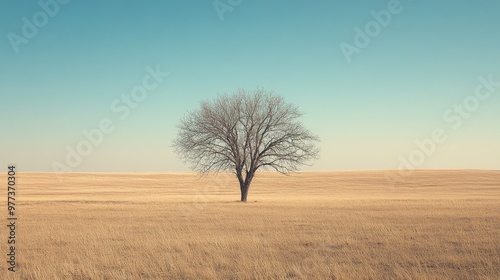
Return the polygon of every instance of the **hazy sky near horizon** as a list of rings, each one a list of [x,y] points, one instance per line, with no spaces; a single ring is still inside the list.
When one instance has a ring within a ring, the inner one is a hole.
[[[188,167],[176,158],[171,145],[180,118],[189,110],[196,109],[201,100],[214,98],[219,93],[262,87],[281,95],[305,112],[303,123],[321,138],[321,159],[303,170],[337,170],[392,169],[410,165],[415,168],[500,169],[500,1],[432,1],[428,0],[374,1],[239,1],[122,1],[72,0],[65,4],[50,0],[33,1],[1,0],[0,5],[0,129],[0,170],[15,163],[20,171],[54,171],[54,163],[67,166],[73,171],[189,171]],[[83,132],[96,130],[103,121],[113,128],[78,162],[67,163],[68,150],[78,150],[78,145],[87,138]],[[149,88],[141,101],[123,101],[141,88]],[[417,143],[434,134],[439,134],[439,143],[426,141],[421,148]]]

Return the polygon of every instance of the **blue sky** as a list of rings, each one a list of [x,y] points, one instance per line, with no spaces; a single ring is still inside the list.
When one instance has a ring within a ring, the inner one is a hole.
[[[500,86],[494,83],[500,82],[500,1],[369,1],[235,1],[220,0],[219,4],[231,8],[220,16],[212,1],[91,1],[73,0],[64,4],[51,0],[31,1],[1,0],[0,5],[0,128],[0,167],[15,164],[23,171],[54,171],[54,162],[65,165],[73,171],[188,171],[187,167],[177,159],[170,145],[176,133],[176,125],[185,112],[196,108],[201,100],[216,97],[218,93],[232,92],[239,88],[253,89],[260,87],[274,91],[299,106],[305,113],[303,123],[321,138],[321,159],[305,170],[397,169],[406,159],[415,168],[445,168],[500,169]],[[148,67],[169,73],[125,119],[111,109],[111,104],[142,84]],[[67,165],[68,148],[76,150],[78,144],[86,139],[82,131],[96,129],[104,118],[112,121],[115,129],[73,167]],[[369,43],[347,59],[340,46],[344,43],[356,47],[356,28],[367,34],[376,24],[369,37]],[[436,144],[428,154],[414,142],[428,138],[435,129],[444,130],[446,141]],[[481,100],[474,96],[476,88],[481,85],[479,77],[494,80],[491,92],[484,85],[481,91],[490,95]],[[461,104],[469,101],[465,118],[455,111],[454,104]],[[392,16],[383,25],[374,18],[372,12]],[[23,34],[27,20],[38,31]],[[390,5],[397,5],[397,13],[390,13]]]

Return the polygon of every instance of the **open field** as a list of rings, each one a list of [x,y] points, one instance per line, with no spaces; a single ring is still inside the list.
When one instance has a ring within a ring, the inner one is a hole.
[[[59,179],[52,173],[19,173],[17,197],[19,221],[17,230],[18,268],[17,273],[6,273],[7,236],[5,225],[0,232],[2,279],[500,279],[500,171],[419,171],[408,177],[404,184],[392,187],[386,183],[383,171],[348,171],[344,172],[307,172],[286,177],[275,173],[261,173],[255,178],[246,204],[240,202],[236,179],[222,175],[198,180],[196,174],[69,173]],[[0,215],[6,224],[6,210],[4,205]],[[6,174],[1,174],[0,180],[7,183]]]

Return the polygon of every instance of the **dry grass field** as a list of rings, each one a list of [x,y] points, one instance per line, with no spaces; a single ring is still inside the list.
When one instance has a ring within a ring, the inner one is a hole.
[[[17,231],[18,267],[15,273],[6,272],[7,237],[5,225],[0,231],[2,279],[500,279],[500,171],[419,171],[409,176],[404,184],[391,187],[386,182],[383,171],[347,171],[343,172],[308,172],[286,176],[273,173],[258,173],[250,189],[248,204],[238,202],[239,192],[235,178],[222,175],[199,180],[196,174],[88,173],[71,173],[59,178],[50,173],[19,173],[17,197],[19,221]],[[1,216],[6,224],[7,212],[4,205]],[[8,182],[4,173],[0,180]]]

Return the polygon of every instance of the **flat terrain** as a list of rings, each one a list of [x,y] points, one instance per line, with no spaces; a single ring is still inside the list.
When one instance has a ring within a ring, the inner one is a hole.
[[[286,176],[273,173],[259,173],[250,189],[248,203],[237,202],[239,195],[236,179],[228,175],[198,179],[196,174],[122,173],[70,173],[60,177],[50,173],[19,173],[16,197],[18,205],[17,237],[18,265],[16,273],[6,273],[7,235],[5,225],[0,228],[1,279],[500,279],[500,171],[419,171],[407,176],[397,184],[388,184],[382,171],[308,172]],[[0,211],[2,219],[6,225],[7,211],[4,198]],[[6,185],[6,174],[1,174],[0,181]]]

